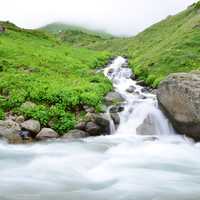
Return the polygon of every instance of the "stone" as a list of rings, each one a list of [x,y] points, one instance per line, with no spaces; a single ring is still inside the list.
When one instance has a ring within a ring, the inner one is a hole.
[[[81,130],[85,130],[86,126],[86,122],[82,122],[78,123],[75,127],[75,129]]]
[[[86,128],[85,129],[87,133],[89,133],[90,136],[96,136],[101,135],[101,130],[100,126],[93,122],[89,122],[86,124]]]
[[[44,128],[36,135],[36,139],[40,140],[51,139],[56,139],[58,137],[58,133],[57,133],[52,129],[48,128]]]
[[[134,86],[130,86],[126,91],[129,93],[133,93],[136,89],[136,87]]]
[[[110,92],[104,97],[106,98],[104,98],[107,105],[110,105],[118,103],[125,101],[125,99],[117,92]]]
[[[148,115],[144,120],[140,126],[138,128],[137,126],[136,133],[136,134],[141,135],[155,135],[156,133],[156,128],[151,116],[152,115]]]
[[[137,84],[141,86],[145,87],[146,85],[144,81],[145,80],[141,80],[137,81]]]
[[[18,116],[15,121],[16,123],[20,124],[24,122],[25,120],[26,119],[22,116]]]
[[[112,106],[110,109],[110,113],[115,113],[124,111],[124,107],[121,105],[115,105],[117,106]]]
[[[192,138],[200,142],[200,72],[192,72],[190,73],[178,73],[169,75],[166,80],[162,81],[157,91],[158,101],[160,106],[171,121],[174,127],[178,133],[183,134]]]
[[[67,133],[62,136],[63,139],[78,139],[82,138],[89,137],[89,134],[86,132],[81,130],[75,129],[73,130],[71,130]]]
[[[110,134],[110,123],[109,119],[107,115],[103,113],[99,114],[95,114],[89,113],[86,116],[85,120],[87,121],[85,122],[93,122],[100,127],[99,135],[106,135]]]
[[[95,113],[95,109],[91,107],[87,106],[83,106],[84,110],[88,113],[88,112],[91,113]]]
[[[130,77],[131,79],[135,81],[136,79],[135,73],[134,75],[133,73]]]
[[[21,129],[19,125],[16,123],[10,120],[5,120],[7,121],[0,121],[0,137],[2,137],[7,140],[8,143],[12,144],[16,144],[23,143],[23,141],[20,135],[19,134]]]
[[[31,119],[26,121],[25,120],[22,124],[21,122],[21,126],[23,130],[27,130],[31,132],[32,133],[36,134],[40,132],[40,127],[41,129],[40,122],[36,120]]]

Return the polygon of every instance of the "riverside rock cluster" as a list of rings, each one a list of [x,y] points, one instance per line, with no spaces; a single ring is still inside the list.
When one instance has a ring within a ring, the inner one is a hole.
[[[118,113],[123,110],[120,106],[113,106],[110,112],[111,119],[107,113],[95,113],[95,109],[85,106],[85,110],[87,113],[83,121],[79,122],[75,127],[75,129],[71,130],[67,133],[60,136],[57,132],[52,129],[48,127],[42,127],[39,121],[32,119],[25,120],[24,116],[14,116],[10,115],[4,120],[0,120],[0,137],[7,141],[8,143],[12,144],[16,144],[29,143],[35,141],[39,141],[49,139],[54,139],[58,138],[67,139],[74,139],[87,137],[92,136],[107,135],[111,134],[110,125],[110,119],[113,120],[116,127],[120,124],[120,119]],[[112,92],[107,94],[105,98],[105,104],[110,105],[115,102],[121,102],[123,99],[118,93]],[[21,107],[31,107],[35,104],[31,102],[25,102]]]

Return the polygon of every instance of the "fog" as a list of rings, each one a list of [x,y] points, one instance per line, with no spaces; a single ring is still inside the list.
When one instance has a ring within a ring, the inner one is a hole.
[[[0,20],[8,20],[16,24],[21,27],[28,28],[36,28],[52,22],[64,22],[68,24],[80,25],[86,27],[97,30],[102,30],[117,35],[134,35],[152,24],[161,20],[169,15],[172,15],[184,9],[189,5],[195,2],[195,0],[0,0]]]

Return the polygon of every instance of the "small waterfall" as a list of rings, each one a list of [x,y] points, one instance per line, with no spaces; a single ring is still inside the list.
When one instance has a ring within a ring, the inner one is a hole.
[[[125,99],[124,106],[124,112],[119,113],[120,117],[120,125],[115,133],[116,134],[136,134],[140,132],[139,134],[146,135],[152,134],[159,135],[170,134],[174,133],[172,127],[167,119],[159,109],[158,106],[156,95],[150,93],[143,87],[138,85],[135,80],[131,79],[132,75],[132,71],[128,67],[128,63],[126,59],[122,57],[117,57],[104,71],[104,75],[112,81],[115,91],[119,93]]]

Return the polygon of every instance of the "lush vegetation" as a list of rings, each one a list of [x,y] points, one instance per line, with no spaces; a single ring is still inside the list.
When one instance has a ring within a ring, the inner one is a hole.
[[[83,105],[91,106],[100,109],[103,97],[107,92],[111,90],[111,83],[100,73],[96,73],[96,68],[103,67],[110,57],[110,53],[93,51],[80,48],[74,48],[62,43],[53,36],[41,31],[25,30],[21,29],[10,23],[1,22],[0,25],[6,27],[6,33],[0,33],[0,118],[4,118],[4,112],[11,111],[18,114],[22,114],[27,118],[32,118],[40,120],[41,124],[46,127],[48,123],[51,123],[53,128],[62,134],[72,128],[77,120],[83,115]],[[27,101],[33,102],[37,105],[28,107],[20,106]]]

